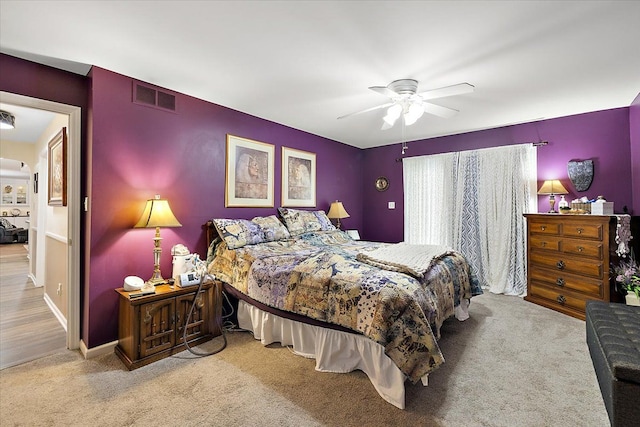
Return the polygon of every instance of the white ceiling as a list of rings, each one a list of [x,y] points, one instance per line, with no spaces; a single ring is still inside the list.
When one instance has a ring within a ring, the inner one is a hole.
[[[0,102],[0,110],[6,111],[12,114],[15,118],[15,129],[0,129],[0,140],[7,141],[25,143],[36,143],[51,122],[56,117],[56,113],[26,107],[18,106]]]
[[[91,64],[272,121],[361,148],[439,136],[606,109],[629,106],[640,91],[640,1],[242,1],[156,1],[30,2],[0,1],[0,51],[84,74]],[[409,77],[419,81],[419,92],[468,81],[476,92],[433,101],[461,111],[454,118],[444,119],[426,114],[414,125],[406,128],[404,138],[401,125],[385,131],[380,130],[384,111],[380,110],[340,120],[336,117],[387,102],[386,98],[366,88]]]

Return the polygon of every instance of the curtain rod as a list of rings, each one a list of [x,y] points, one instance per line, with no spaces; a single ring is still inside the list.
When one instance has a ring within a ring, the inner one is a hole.
[[[550,142],[546,141],[540,141],[536,142],[526,142],[521,144],[531,144],[535,147],[546,146]],[[401,161],[405,158],[412,157],[414,156],[405,156],[407,157],[396,158],[395,161],[398,162],[403,162]],[[494,147],[486,147],[489,148],[496,148]]]

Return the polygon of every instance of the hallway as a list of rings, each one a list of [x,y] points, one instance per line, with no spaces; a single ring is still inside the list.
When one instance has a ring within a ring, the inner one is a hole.
[[[49,308],[43,298],[44,292],[44,287],[35,288],[27,275],[29,263],[27,256],[27,248],[22,244],[15,243],[0,245],[0,370],[39,358],[66,348],[66,332]]]

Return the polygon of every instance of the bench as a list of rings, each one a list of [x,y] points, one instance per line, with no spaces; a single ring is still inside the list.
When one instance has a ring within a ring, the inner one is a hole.
[[[598,382],[612,427],[637,426],[640,421],[640,307],[600,301],[588,301],[586,308],[586,339]]]

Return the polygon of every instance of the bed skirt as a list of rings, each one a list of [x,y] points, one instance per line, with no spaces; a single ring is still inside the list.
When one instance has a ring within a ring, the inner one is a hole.
[[[240,299],[237,312],[239,328],[253,332],[255,338],[265,345],[278,342],[283,346],[292,346],[294,352],[298,355],[316,360],[316,370],[321,372],[346,373],[356,370],[361,370],[367,375],[376,390],[384,400],[401,409],[405,409],[405,376],[385,353],[381,345],[361,335],[319,327],[280,317],[261,310]],[[427,385],[427,376],[422,378],[423,385]]]

